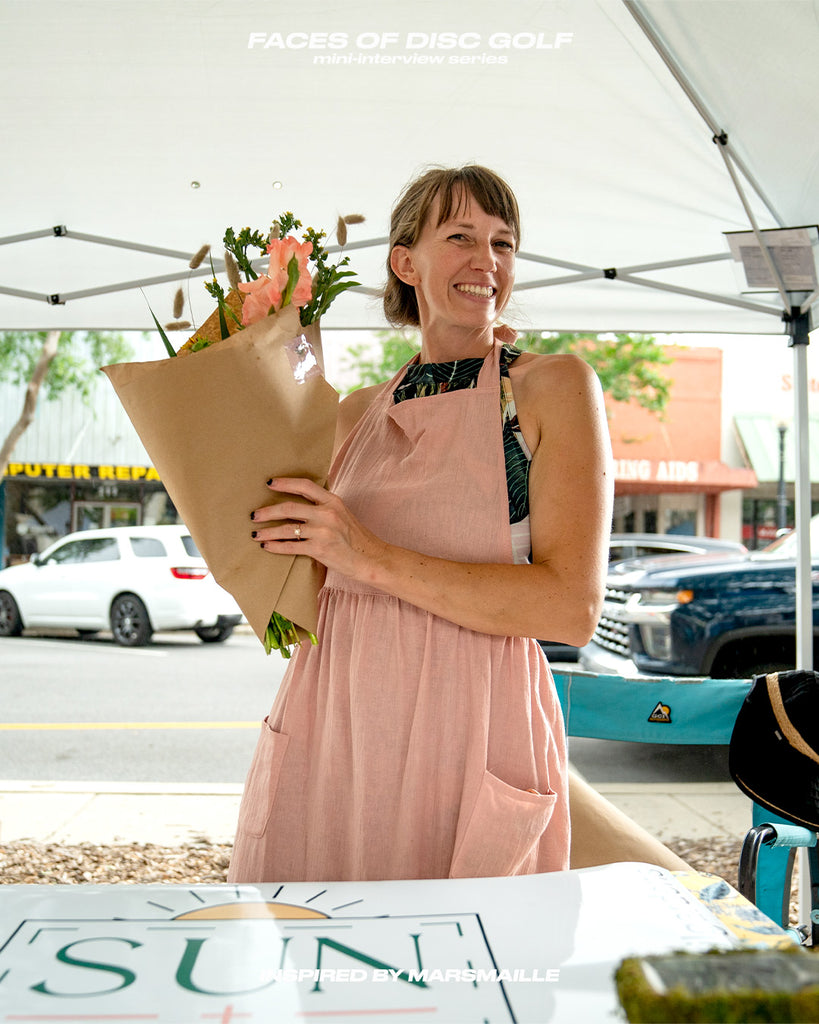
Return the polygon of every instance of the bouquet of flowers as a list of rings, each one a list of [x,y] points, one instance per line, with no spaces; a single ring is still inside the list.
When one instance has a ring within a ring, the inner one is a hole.
[[[284,213],[267,232],[228,229],[224,237],[227,292],[214,275],[205,285],[217,306],[209,318],[176,350],[167,332],[190,328],[191,323],[179,319],[183,303],[180,289],[174,304],[174,321],[163,326],[153,316],[169,358],[103,367],[136,429],[178,511],[216,579],[234,597],[268,653],[275,648],[288,658],[292,647],[307,638],[316,643],[317,621],[316,597],[324,577],[324,569],[307,556],[271,555],[249,541],[249,513],[274,499],[263,483],[272,476],[303,476],[325,484],[332,452],[338,395],[322,376],[319,320],[339,294],[357,283],[346,256],[331,264],[323,233],[307,228],[300,241],[294,234],[302,225],[291,213]],[[335,234],[341,247],[346,243],[346,224],[362,222],[362,216],[340,217]],[[269,257],[264,273],[257,273],[255,251]],[[194,268],[208,255],[206,246],[190,262]]]

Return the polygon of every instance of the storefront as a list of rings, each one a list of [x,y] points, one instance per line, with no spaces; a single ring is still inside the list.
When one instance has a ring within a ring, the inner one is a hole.
[[[4,539],[4,564],[13,564],[26,560],[58,538],[70,532],[101,527],[178,522],[176,512],[153,467],[142,465],[114,465],[75,463],[11,462],[0,491],[0,522]]]
[[[180,521],[152,463],[108,381],[100,374],[92,383],[91,399],[85,401],[74,391],[53,400],[41,398],[33,421],[19,438],[0,486],[0,565],[24,561],[59,538],[73,531],[122,525],[173,523]],[[0,438],[6,437],[18,419],[23,400],[22,388],[0,383]]]
[[[607,407],[614,459],[615,495],[613,528],[615,532],[672,533],[721,536],[721,496],[727,492],[756,488],[757,476],[747,464],[728,466],[721,458],[722,351],[715,348],[689,348],[677,346],[666,350],[674,360],[663,371],[671,379],[670,399],[661,418],[634,403],[608,402]]]
[[[794,483],[796,473],[794,431],[790,417],[759,413],[737,414],[734,418],[737,440],[745,458],[754,469],[758,479],[758,486],[753,492],[745,495],[743,503],[743,541],[751,550],[763,547],[772,541],[783,528],[793,528],[795,522]],[[819,512],[819,429],[819,414],[809,418],[809,466],[812,492],[811,515]]]
[[[676,533],[694,535],[719,536],[719,497],[726,491],[754,487],[756,482],[753,472],[746,468],[735,469],[716,460],[705,462],[694,460],[632,459],[615,457],[615,495],[613,528],[615,532]]]

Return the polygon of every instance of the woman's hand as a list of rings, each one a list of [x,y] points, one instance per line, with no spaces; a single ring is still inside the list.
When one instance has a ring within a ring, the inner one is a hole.
[[[275,493],[293,495],[304,500],[285,500],[255,510],[250,517],[256,525],[250,536],[266,550],[280,554],[307,555],[329,568],[358,579],[366,579],[368,566],[387,545],[366,529],[348,509],[339,497],[311,480],[302,478],[274,478],[266,484]]]

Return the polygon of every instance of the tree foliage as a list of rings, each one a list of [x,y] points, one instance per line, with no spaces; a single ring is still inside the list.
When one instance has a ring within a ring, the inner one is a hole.
[[[77,391],[87,402],[91,396],[97,371],[100,366],[124,361],[132,358],[133,350],[129,342],[120,333],[93,331],[61,331],[56,353],[51,361],[42,384],[42,395],[47,399],[54,399],[72,390]],[[48,332],[24,331],[0,332],[0,381],[26,387],[31,379],[47,340]]]
[[[643,408],[662,416],[670,396],[670,381],[658,368],[673,361],[656,342],[652,335],[633,333],[616,333],[591,336],[579,333],[528,332],[518,335],[515,345],[524,350],[546,354],[561,353],[576,353],[592,366],[600,379],[603,390],[608,397],[617,402],[634,401]]]
[[[526,332],[518,334],[515,345],[523,350],[545,354],[572,353],[579,355],[593,367],[599,376],[604,391],[612,400],[620,402],[636,401],[640,406],[662,416],[670,396],[670,382],[660,368],[671,363],[671,359],[651,335],[628,333],[591,335],[576,333]],[[420,349],[420,339],[416,332],[378,331],[379,348],[375,349],[365,345],[350,346],[347,350],[347,369],[357,374],[357,382],[346,390],[379,383],[390,378]]]
[[[109,332],[45,332],[11,331],[0,333],[0,381],[24,387],[22,410],[18,419],[4,439],[0,440],[0,486],[6,471],[10,457],[19,439],[34,419],[40,392],[47,399],[54,399],[70,391],[77,391],[87,403],[93,393],[95,377],[100,366],[123,361],[133,356],[132,348],[121,334]]]
[[[359,388],[384,382],[390,378],[418,352],[420,347],[420,340],[416,332],[383,330],[375,332],[378,340],[378,349],[362,344],[350,346],[346,349],[346,368],[357,375],[357,381],[345,389],[347,393]]]

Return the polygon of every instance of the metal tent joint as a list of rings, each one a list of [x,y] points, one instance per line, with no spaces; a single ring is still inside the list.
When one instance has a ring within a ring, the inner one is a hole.
[[[618,275],[616,267],[611,267],[603,269],[603,275],[605,279],[612,280],[616,279]]]
[[[64,225],[56,225],[52,228],[52,232],[55,237],[63,237],[68,235],[68,228]]]
[[[787,326],[787,332],[789,336],[789,347],[800,346],[807,346],[810,342],[809,336],[811,329],[811,317],[810,310],[804,310],[798,306],[792,306],[789,312],[782,313],[782,320]]]

